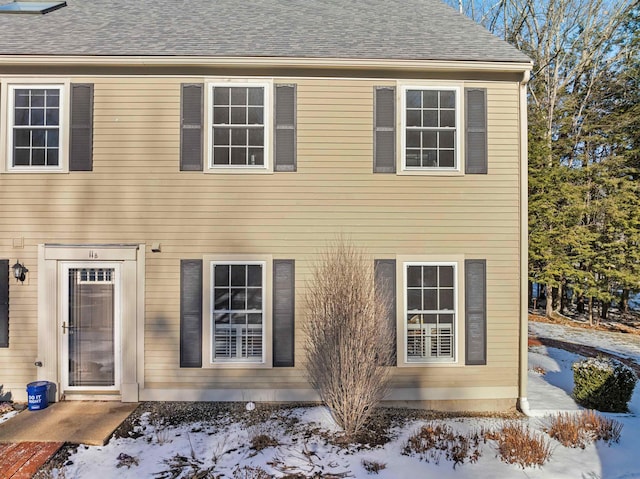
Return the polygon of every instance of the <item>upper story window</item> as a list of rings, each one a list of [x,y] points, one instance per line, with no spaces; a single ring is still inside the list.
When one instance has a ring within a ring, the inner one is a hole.
[[[269,165],[269,89],[266,84],[250,83],[243,84],[211,84],[209,96],[211,125],[210,160],[209,165],[211,169],[227,168],[266,169]]]
[[[9,89],[9,101],[7,142],[8,146],[8,166],[10,170],[60,170],[62,166],[62,155],[63,151],[61,139],[64,125],[64,90],[62,86],[54,85],[11,85]]]
[[[270,174],[274,172],[296,172],[297,145],[296,84],[274,84],[273,79],[237,78],[228,80],[214,79],[207,83],[182,83],[181,88],[180,170],[220,174]]]
[[[452,263],[406,263],[405,267],[406,321],[405,325],[407,358],[407,362],[455,362],[457,301],[456,272],[456,265]]]
[[[460,93],[458,88],[452,87],[443,88],[433,87],[404,87],[402,91],[403,107],[402,111],[403,141],[403,170],[459,170],[460,158]]]
[[[62,173],[93,170],[93,129],[94,85],[87,83],[72,83],[67,79],[57,79],[34,81],[30,78],[16,79],[0,79],[0,153],[3,160],[0,164],[0,173]]]

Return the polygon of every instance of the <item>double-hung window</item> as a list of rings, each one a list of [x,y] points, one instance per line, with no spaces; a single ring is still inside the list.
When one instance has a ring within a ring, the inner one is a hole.
[[[269,89],[267,84],[247,82],[243,84],[211,84],[209,92],[209,115],[211,119],[211,137],[209,168],[214,169],[232,168],[237,169],[266,169],[269,165]]]
[[[442,170],[446,171],[459,170],[460,144],[460,93],[458,88],[454,87],[443,88],[421,87],[407,87],[402,88],[403,109],[402,114],[403,136],[402,140],[403,148],[403,170]]]
[[[266,262],[257,261],[253,262],[211,262],[211,271],[212,314],[211,321],[212,353],[212,362],[250,362],[263,363],[265,359],[265,315],[264,304],[266,277]]]
[[[8,170],[62,170],[63,147],[61,141],[64,125],[64,88],[59,85],[10,85],[8,95],[8,129],[7,134],[8,156]]]
[[[456,354],[455,348],[456,340],[456,306],[457,302],[456,263],[405,263],[406,345],[407,362],[455,362]]]

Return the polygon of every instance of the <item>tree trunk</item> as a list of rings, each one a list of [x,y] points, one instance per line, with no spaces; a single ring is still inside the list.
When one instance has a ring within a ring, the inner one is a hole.
[[[608,318],[608,313],[611,303],[610,301],[603,301],[602,304],[602,310],[601,317],[603,320],[607,320]]]
[[[563,314],[564,306],[563,301],[564,303],[564,289],[562,281],[558,286],[557,291],[557,300],[556,302],[557,306],[556,311],[561,314]]]
[[[529,307],[533,307],[534,303],[533,302],[533,283],[530,281],[528,281],[528,304],[531,306]]]
[[[628,314],[629,310],[629,304],[628,306],[629,297],[629,293],[630,293],[629,289],[623,289],[622,291],[620,308],[622,313],[627,314]]]
[[[547,318],[551,318],[552,317],[553,307],[553,292],[552,294],[553,289],[552,286],[547,284],[545,288],[546,303],[545,314]]]
[[[580,294],[578,297],[577,302],[577,311],[579,314],[583,314],[584,312],[584,295]]]
[[[588,305],[588,315],[589,325],[592,326],[593,326],[593,297],[591,296],[589,296]]]

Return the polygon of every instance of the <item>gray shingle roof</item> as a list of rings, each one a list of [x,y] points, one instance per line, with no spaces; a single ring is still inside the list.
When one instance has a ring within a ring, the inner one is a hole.
[[[69,55],[108,55],[241,57],[245,56],[274,57],[492,61],[529,62],[529,58],[438,0],[253,0],[249,3],[238,0],[67,0],[67,6],[45,15],[0,15],[0,54]]]

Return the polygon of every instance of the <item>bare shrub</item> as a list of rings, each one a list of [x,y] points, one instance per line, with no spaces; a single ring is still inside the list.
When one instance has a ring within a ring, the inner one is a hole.
[[[346,240],[340,239],[321,254],[320,259],[313,267],[312,276],[308,283],[305,298],[308,318],[305,324],[306,340],[306,370],[310,383],[330,410],[337,424],[342,427],[348,437],[354,438],[363,426],[373,409],[387,393],[390,374],[389,368],[383,365],[391,363],[393,348],[393,332],[387,319],[387,300],[376,293],[374,260]]]
[[[279,444],[276,438],[281,433],[280,428],[278,423],[271,421],[265,422],[257,422],[246,427],[248,440],[250,448],[257,452],[261,451],[266,448],[277,446]]]
[[[280,473],[279,477],[282,479],[304,479],[308,478],[337,479],[354,477],[348,469],[348,462],[337,458],[334,460],[329,460],[325,454],[318,454],[318,444],[314,442],[309,442],[305,441],[302,445],[296,443],[290,447],[285,447],[279,450],[267,464]]]
[[[559,413],[552,418],[550,426],[545,430],[551,437],[557,440],[566,447],[579,448],[584,449],[587,444],[600,440],[604,441],[608,444],[619,442],[621,432],[623,425],[617,421],[602,416],[593,410],[585,410],[578,413]]]
[[[551,449],[549,444],[541,435],[531,431],[527,426],[519,423],[509,423],[502,428],[499,432],[488,434],[485,437],[496,440],[498,444],[498,453],[501,460],[509,464],[516,464],[522,467],[542,466],[551,457]]]
[[[272,436],[268,434],[262,433],[254,435],[250,438],[249,442],[251,449],[257,451],[261,451],[270,447],[275,447],[280,444],[277,439]]]
[[[215,466],[221,461],[222,457],[229,453],[237,451],[238,447],[231,447],[229,444],[229,435],[225,434],[222,438],[217,440],[212,447],[212,461]],[[194,452],[192,447],[192,457],[194,456]]]
[[[386,468],[386,464],[378,461],[372,460],[362,459],[362,465],[366,472],[370,474],[378,474],[382,470]]]
[[[180,454],[175,454],[172,458],[162,460],[168,468],[153,475],[159,479],[173,479],[181,477],[204,479],[214,479],[217,477],[214,470],[215,466],[205,467],[203,461],[192,457],[190,458]]]
[[[242,467],[238,465],[233,472],[233,479],[271,479],[273,476],[264,469],[258,466],[254,467],[250,466],[242,466]]]
[[[155,437],[157,444],[162,445],[171,442],[171,434],[166,425],[163,418],[156,415],[151,418],[151,425],[153,426],[154,432]]]
[[[127,470],[133,466],[139,466],[139,461],[137,457],[129,455],[125,453],[120,453],[117,457],[118,464],[117,462],[116,468],[127,467]]]
[[[402,451],[403,454],[407,455],[416,454],[427,463],[432,462],[437,465],[443,456],[448,460],[453,462],[453,468],[467,461],[474,463],[480,458],[481,454],[479,447],[481,440],[480,434],[476,433],[472,433],[465,435],[455,433],[451,427],[445,424],[431,422],[421,427],[414,435],[409,438]]]

